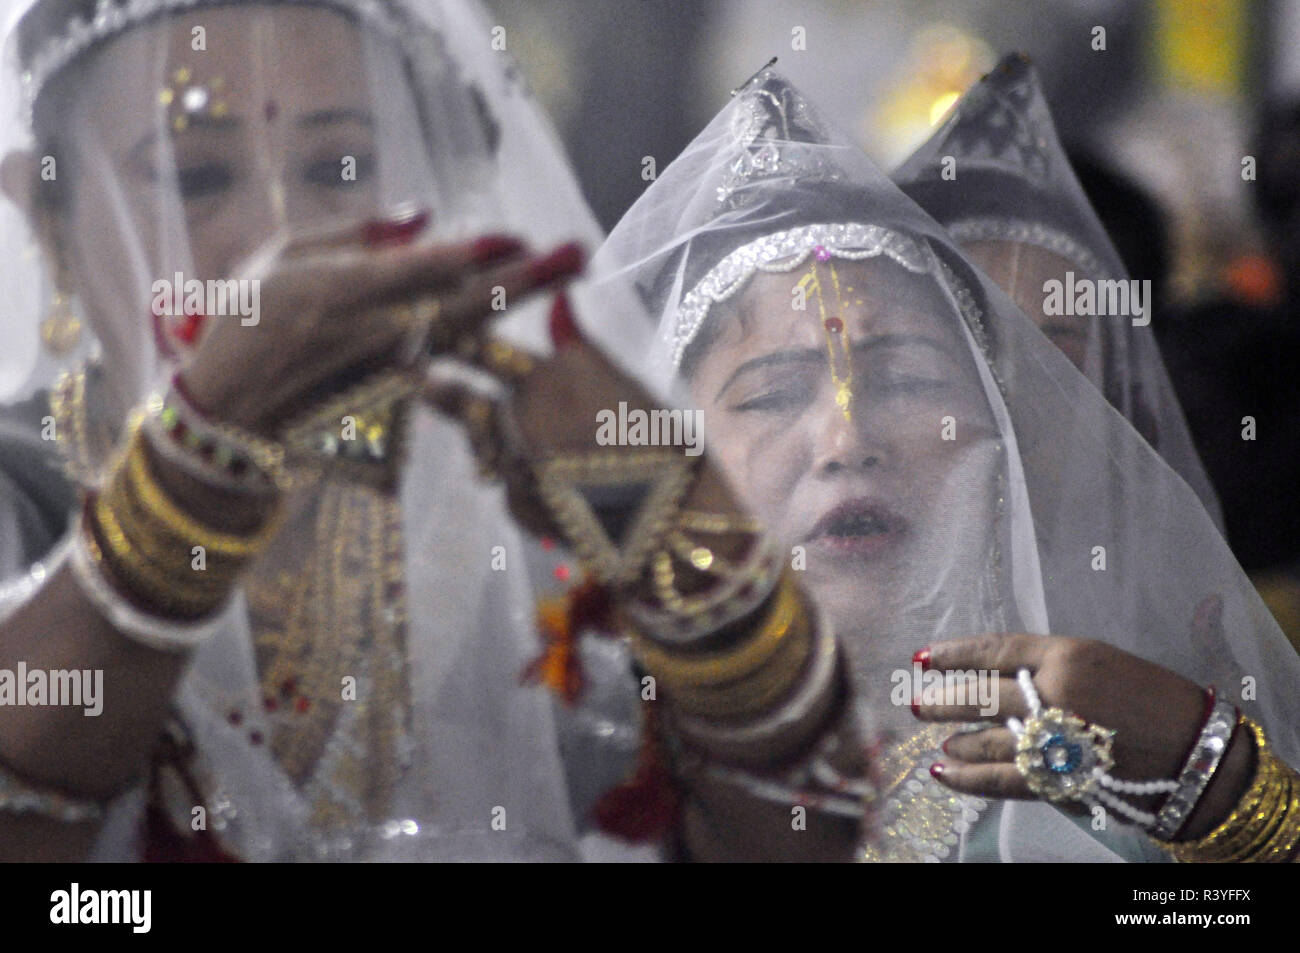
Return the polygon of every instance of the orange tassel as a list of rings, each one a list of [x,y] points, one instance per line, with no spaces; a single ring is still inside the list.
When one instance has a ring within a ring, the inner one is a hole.
[[[611,605],[607,587],[588,576],[581,584],[573,587],[562,597],[546,597],[538,601],[536,617],[543,643],[542,654],[528,664],[521,676],[521,682],[528,684],[541,684],[554,692],[569,705],[575,704],[580,697],[584,686],[584,678],[577,639],[583,631],[590,629],[611,631]]]
[[[521,681],[527,684],[540,684],[554,692],[568,704],[573,705],[581,695],[583,678],[575,631],[571,624],[567,598],[548,597],[540,600],[537,609],[537,623],[543,639],[543,650],[541,655],[528,664],[521,676]]]

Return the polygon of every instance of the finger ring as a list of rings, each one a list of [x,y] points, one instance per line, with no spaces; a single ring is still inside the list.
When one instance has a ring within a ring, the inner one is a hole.
[[[1084,800],[1098,785],[1098,775],[1113,766],[1112,749],[1114,731],[1087,724],[1084,720],[1057,708],[1044,709],[1029,671],[1021,668],[1016,678],[1026,701],[1029,716],[1022,722],[1012,717],[1006,723],[1017,739],[1015,765],[1034,794],[1049,801]]]
[[[1116,795],[1120,793],[1144,795],[1169,792],[1178,788],[1177,782],[1164,780],[1141,782],[1117,780],[1108,773],[1112,767],[1114,730],[1087,723],[1083,719],[1056,707],[1044,709],[1028,670],[1021,668],[1016,679],[1026,699],[1029,716],[1022,722],[1012,717],[1006,723],[1016,737],[1015,766],[1035,795],[1051,802],[1078,801],[1092,806],[1103,805],[1148,831],[1156,825],[1156,815],[1133,806]]]
[[[479,361],[485,369],[509,382],[520,380],[532,372],[535,365],[534,358],[526,352],[502,340],[493,338],[488,340],[479,355]]]
[[[415,364],[419,358],[427,352],[429,340],[441,311],[441,302],[437,297],[431,295],[417,298],[397,308],[397,312],[402,324],[406,326],[405,342],[402,350],[401,362],[408,365]]]

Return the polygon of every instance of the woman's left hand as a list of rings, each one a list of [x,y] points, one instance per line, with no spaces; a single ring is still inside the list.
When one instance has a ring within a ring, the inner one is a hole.
[[[1112,777],[1128,780],[1174,779],[1199,732],[1205,715],[1205,690],[1180,675],[1099,641],[1068,637],[1021,634],[999,634],[937,643],[916,656],[925,668],[936,672],[982,670],[997,681],[997,713],[980,715],[979,705],[913,704],[915,716],[925,721],[988,722],[986,730],[953,735],[943,746],[948,758],[934,770],[935,777],[951,789],[987,797],[1028,799],[1035,797],[1014,764],[1016,739],[1005,723],[1009,716],[1024,720],[1029,711],[1016,679],[1019,669],[1029,669],[1044,708],[1058,707],[1093,724],[1114,730]]]

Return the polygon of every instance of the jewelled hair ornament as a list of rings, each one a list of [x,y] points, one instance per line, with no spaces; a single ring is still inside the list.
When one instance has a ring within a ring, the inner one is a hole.
[[[1157,824],[1155,815],[1132,806],[1111,792],[1141,795],[1174,792],[1180,787],[1177,781],[1160,780],[1132,782],[1115,779],[1108,772],[1114,765],[1112,753],[1114,731],[1091,724],[1059,708],[1044,709],[1028,670],[1020,669],[1017,681],[1026,699],[1030,715],[1024,722],[1010,717],[1006,725],[1017,738],[1015,764],[1034,794],[1051,802],[1078,801],[1090,805],[1101,804],[1149,831]]]

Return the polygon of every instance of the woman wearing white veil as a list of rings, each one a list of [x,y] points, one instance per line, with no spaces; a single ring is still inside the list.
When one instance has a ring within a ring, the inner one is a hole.
[[[3,186],[27,224],[5,232],[42,252],[6,255],[7,311],[35,330],[34,290],[45,288],[45,341],[95,355],[53,384],[39,367],[26,386],[31,399],[6,409],[3,448],[4,667],[103,671],[102,714],[86,719],[78,708],[5,708],[0,724],[0,841],[13,857],[341,859],[573,858],[579,843],[549,700],[516,682],[534,644],[526,549],[497,492],[480,485],[456,425],[412,405],[403,373],[433,328],[435,353],[507,302],[518,334],[529,334],[528,294],[567,281],[582,264],[575,246],[533,257],[523,247],[598,236],[542,115],[473,7],[461,2],[39,2],[14,4],[7,15]],[[276,452],[286,424],[331,397],[286,463]],[[147,757],[173,696],[181,730]],[[182,562],[168,549],[182,536],[201,545]],[[441,244],[411,242],[428,222]],[[395,486],[400,460],[412,477]]]
[[[1223,526],[1219,504],[1197,454],[1150,327],[1155,302],[1143,299],[1140,313],[1130,295],[1123,313],[1104,314],[1111,300],[1107,287],[1116,283],[1130,284],[1128,273],[1082,189],[1062,147],[1034,67],[1022,54],[1010,54],[966,93],[936,131],[891,176],[901,189],[948,230],[961,249],[1058,345],[1134,427],[1194,489],[1217,524]],[[1086,284],[1096,293],[1081,312],[1075,305]]]
[[[709,422],[709,448],[750,510],[789,548],[795,569],[846,647],[857,704],[868,725],[893,735],[881,758],[880,838],[867,857],[909,860],[1160,860],[1170,847],[1180,859],[1289,859],[1300,839],[1293,771],[1266,750],[1234,709],[1263,726],[1283,762],[1300,758],[1296,701],[1300,664],[1240,570],[1195,494],[998,288],[972,268],[946,235],[839,134],[828,130],[796,90],[767,68],[754,77],[628,211],[596,258],[598,273],[635,284],[660,320],[661,348],[650,360],[675,367]],[[934,691],[934,676],[947,670],[982,671],[992,696],[972,705]],[[1034,797],[1084,801],[1092,811],[1073,818]],[[1064,723],[1038,705],[1062,707],[1085,721]],[[984,722],[946,741],[960,722]],[[1264,796],[1268,820],[1251,815]]]
[[[835,641],[694,447],[599,450],[598,408],[653,409],[653,399],[585,342],[563,297],[552,306],[550,360],[483,333],[496,310],[511,337],[544,352],[537,317],[521,302],[574,277],[583,255],[573,244],[533,257],[523,245],[595,237],[595,229],[541,113],[471,4],[452,0],[35,0],[14,11],[6,42],[23,82],[10,85],[2,181],[41,254],[9,257],[11,287],[46,287],[45,343],[70,348],[79,333],[93,333],[93,352],[52,383],[36,373],[29,400],[4,408],[0,447],[1,662],[10,672],[103,672],[95,719],[64,705],[4,709],[0,724],[0,848],[11,858],[362,860],[575,859],[610,845],[583,840],[587,802],[631,760],[637,686],[618,645],[590,653],[587,704],[559,718],[545,694],[517,684],[523,670],[575,697],[580,684],[570,631],[630,613],[645,623],[637,654],[714,744],[757,769],[792,756],[796,772],[731,789],[720,803],[749,814],[743,835],[715,837],[697,814],[682,835],[697,856],[773,853],[848,856],[862,821],[858,754],[842,721],[843,686]],[[569,566],[523,540],[510,516],[569,545],[595,578],[539,619],[561,632],[535,660],[533,569],[568,578]],[[626,366],[645,351],[654,331],[634,297],[576,285],[578,309],[611,314],[590,336]],[[673,818],[630,786],[600,812],[610,827],[642,834]],[[823,787],[833,819],[793,841],[783,800]],[[480,484],[481,469],[501,475],[509,495]],[[681,773],[705,769],[708,756],[673,764]],[[817,741],[816,779],[800,759]]]

